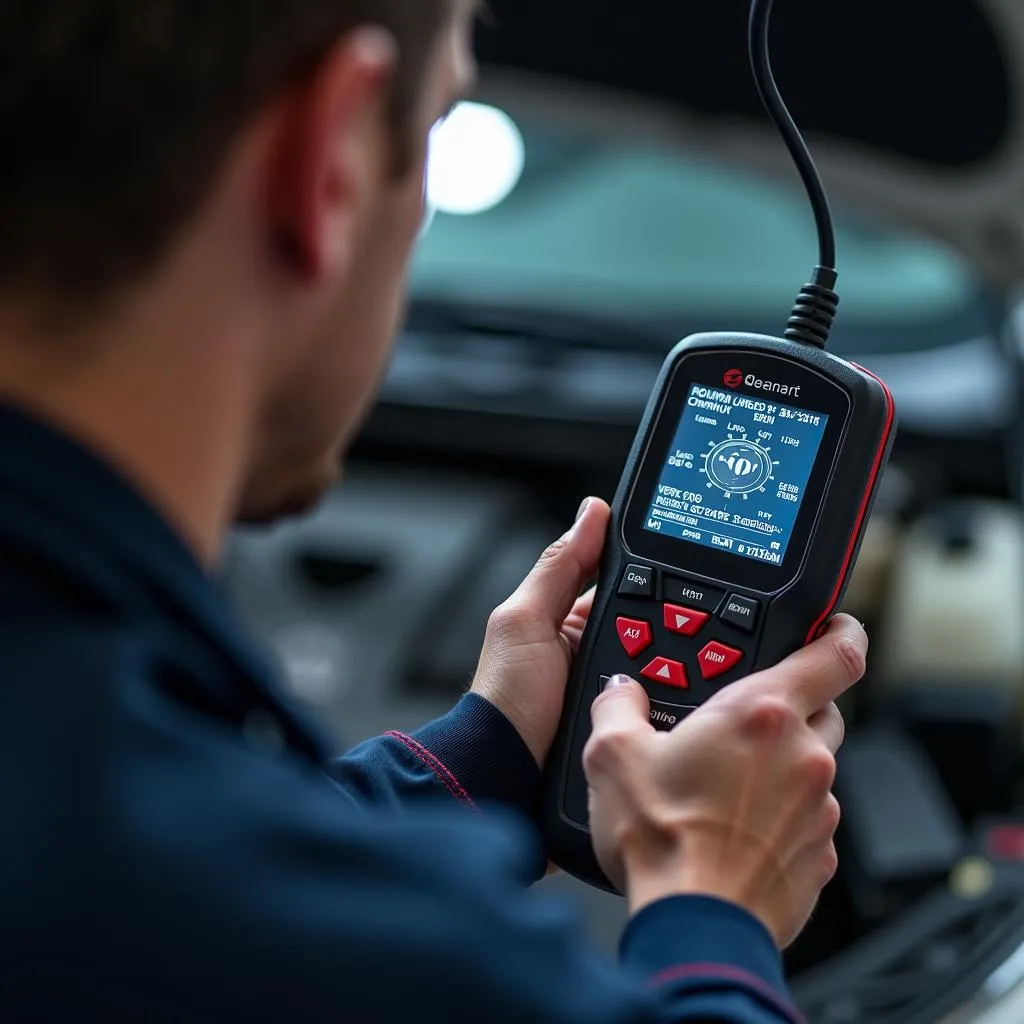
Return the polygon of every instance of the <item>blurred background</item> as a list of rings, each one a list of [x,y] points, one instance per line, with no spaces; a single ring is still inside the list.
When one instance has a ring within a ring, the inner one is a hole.
[[[293,695],[327,724],[341,748],[388,729],[411,729],[447,710],[469,685],[489,611],[512,591],[588,493],[610,498],[659,366],[671,345],[693,331],[732,329],[778,334],[817,254],[813,222],[785,151],[762,113],[746,61],[746,1],[600,4],[578,0],[491,0],[477,40],[483,66],[479,91],[435,131],[428,187],[431,210],[413,271],[413,303],[378,409],[367,425],[341,487],[312,519],[234,538],[227,566],[228,585],[242,612],[282,664]],[[844,708],[852,727],[836,784],[844,807],[840,873],[788,964],[810,1024],[1022,1021],[1024,962],[1024,459],[1021,404],[1024,304],[1024,6],[1017,0],[786,0],[776,5],[772,48],[779,85],[812,146],[836,213],[842,307],[831,347],[885,377],[901,410],[901,431],[846,608],[867,622],[874,642],[869,677]],[[625,914],[619,901],[558,878],[543,883],[578,903],[596,942],[613,950]]]

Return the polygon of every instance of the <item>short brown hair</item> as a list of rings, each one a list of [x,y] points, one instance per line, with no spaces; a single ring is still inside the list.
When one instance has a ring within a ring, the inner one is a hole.
[[[314,63],[345,33],[366,23],[391,31],[399,48],[399,68],[391,93],[391,115],[401,143],[436,35],[453,14],[454,0],[0,0],[0,294],[27,288],[73,307],[103,296],[152,267],[206,196],[235,136],[263,102]]]

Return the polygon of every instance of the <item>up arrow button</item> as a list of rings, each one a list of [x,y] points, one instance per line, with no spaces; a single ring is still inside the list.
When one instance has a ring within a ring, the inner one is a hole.
[[[685,666],[679,662],[661,657],[657,657],[646,666],[641,673],[644,678],[670,686],[682,689],[689,689],[689,684]]]

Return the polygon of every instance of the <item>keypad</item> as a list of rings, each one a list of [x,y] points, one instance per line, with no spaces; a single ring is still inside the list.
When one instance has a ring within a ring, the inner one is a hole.
[[[652,702],[652,724],[659,729],[670,728],[727,682],[744,673],[763,611],[760,601],[680,575],[667,574],[638,562],[628,564],[620,579],[618,593],[625,599],[614,622],[620,650],[619,658],[593,666],[600,673],[624,672],[645,682]],[[673,703],[670,692],[686,691],[693,704]],[[601,688],[610,676],[600,674]],[[655,721],[655,706],[664,709]],[[623,651],[630,662],[622,660]]]

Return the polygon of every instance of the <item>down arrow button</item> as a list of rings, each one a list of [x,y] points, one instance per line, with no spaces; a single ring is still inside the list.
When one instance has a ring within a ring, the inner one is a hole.
[[[664,626],[670,632],[689,637],[693,637],[704,627],[711,617],[709,613],[667,603],[664,607]]]

